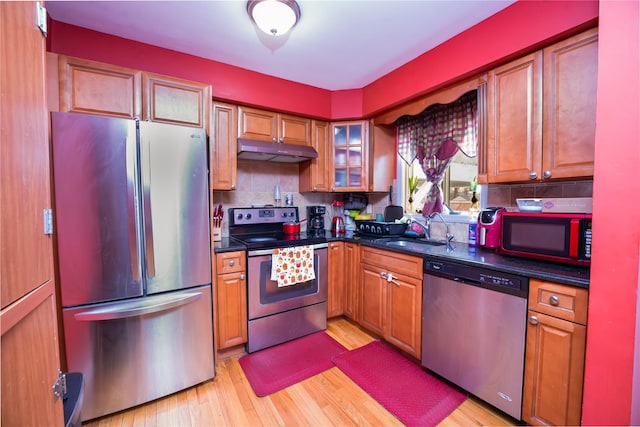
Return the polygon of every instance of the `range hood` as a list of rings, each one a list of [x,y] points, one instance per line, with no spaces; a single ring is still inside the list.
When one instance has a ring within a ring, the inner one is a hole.
[[[242,138],[237,138],[237,151],[239,159],[257,160],[275,162],[292,163],[296,163],[317,158],[319,153],[312,147],[299,145],[261,141]]]

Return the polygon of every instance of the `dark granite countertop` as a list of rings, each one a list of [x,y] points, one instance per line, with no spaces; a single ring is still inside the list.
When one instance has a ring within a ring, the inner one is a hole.
[[[454,261],[469,265],[476,266],[514,274],[518,274],[537,279],[550,281],[585,288],[589,288],[590,274],[589,268],[501,255],[494,251],[455,242],[450,245],[433,246],[429,245],[421,245],[419,250],[409,247],[402,248],[395,246],[389,246],[382,242],[379,236],[367,236],[352,232],[339,235],[327,231],[326,236],[328,241],[346,241],[427,258]],[[219,253],[240,250],[245,250],[244,246],[227,238],[223,238],[221,242],[215,242],[214,249],[215,253]]]

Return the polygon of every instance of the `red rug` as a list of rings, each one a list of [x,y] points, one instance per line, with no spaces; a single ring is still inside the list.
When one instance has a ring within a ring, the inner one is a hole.
[[[347,351],[346,348],[322,331],[291,341],[240,357],[239,362],[246,376],[256,395],[263,396],[273,393],[333,367],[332,357]]]
[[[416,363],[379,341],[375,341],[364,346],[336,356],[332,359],[336,366],[403,423],[408,426],[434,426],[440,422],[466,399],[466,394],[438,379],[424,370]]]

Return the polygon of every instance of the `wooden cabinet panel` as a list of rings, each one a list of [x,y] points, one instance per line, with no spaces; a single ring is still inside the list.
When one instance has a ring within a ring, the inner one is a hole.
[[[50,281],[36,290],[9,308],[1,312],[0,319],[2,326],[1,352],[2,396],[1,422],[2,426],[30,426],[63,425],[64,421],[62,399],[54,400],[52,387],[57,379],[60,366],[57,336],[57,314],[54,282]]]
[[[376,192],[388,192],[395,178],[396,172],[396,162],[397,154],[395,142],[395,127],[382,125],[374,126],[372,119],[370,122],[370,129],[372,129],[371,141],[372,147],[372,153],[370,165],[369,184],[369,191]]]
[[[335,317],[344,314],[345,296],[345,244],[342,242],[330,242],[328,254],[328,272],[327,279],[328,283],[327,298],[327,318]]]
[[[524,394],[523,399],[523,419],[530,425],[580,425],[584,366],[584,356],[586,341],[586,327],[581,325],[538,313],[534,311],[529,311],[530,320],[527,333]],[[531,317],[535,317],[537,324],[531,325]]]
[[[0,110],[2,114],[0,130],[0,179],[1,184],[0,201],[2,212],[0,219],[0,284],[1,374],[1,424],[5,426],[50,425],[64,425],[62,399],[54,400],[52,387],[58,376],[60,361],[57,325],[57,306],[53,266],[53,247],[51,235],[44,235],[43,210],[51,207],[49,133],[46,93],[45,38],[36,25],[37,8],[35,2],[0,2],[0,38],[2,45],[2,71],[0,81]]]
[[[358,304],[360,292],[360,245],[353,243],[345,243],[345,276],[346,280],[345,285],[345,301],[344,312],[345,316],[355,321],[357,321],[359,317],[359,304]]]
[[[311,120],[306,118],[283,114],[279,114],[278,117],[279,129],[278,133],[280,142],[297,145],[311,145]]]
[[[246,267],[245,251],[235,251],[216,254],[214,260],[215,272],[215,299],[214,316],[216,349],[220,350],[243,344],[247,341],[247,324]]]
[[[488,97],[488,106],[490,113],[488,128],[488,152],[489,182],[504,182],[529,180],[532,172],[539,174],[542,146],[542,52],[538,51],[489,72]]]
[[[362,247],[361,256],[361,273],[359,321],[362,326],[382,336],[389,342],[417,359],[421,358],[422,310],[422,258],[368,247]]]
[[[301,192],[321,192],[330,191],[330,146],[329,123],[326,122],[313,120],[311,124],[311,145],[318,153],[318,158],[300,163],[299,170],[299,187]]]
[[[422,278],[418,279],[394,275],[395,278],[390,282],[387,288],[388,311],[388,315],[386,323],[386,337],[388,341],[402,350],[412,355],[417,358],[421,357],[422,282]]]
[[[277,114],[273,112],[240,106],[238,109],[238,138],[243,138],[259,140],[271,142],[277,142],[278,127]]]
[[[532,425],[580,425],[582,396],[586,340],[587,302],[588,290],[560,284],[531,279],[529,290],[529,316],[526,341],[525,370],[523,402],[523,420]]]
[[[586,325],[587,321],[588,291],[587,289],[580,288],[532,279],[531,278],[529,288],[529,309],[570,321]]]
[[[543,171],[549,171],[550,178],[573,178],[593,175],[595,140],[596,97],[598,58],[598,29],[592,29],[544,49],[544,100],[543,131]]]
[[[592,29],[548,47],[493,70],[489,73],[488,88],[488,109],[487,164],[488,168],[487,179],[490,183],[589,177],[593,175],[593,166],[595,139],[595,117],[597,76],[598,30]],[[486,159],[481,158],[481,167]]]
[[[107,115],[128,118],[141,118],[142,72],[138,70],[77,58],[60,55],[58,58],[59,64],[58,74],[59,80],[60,111]]]
[[[4,308],[53,278],[52,251],[52,237],[44,234],[43,210],[51,207],[48,129],[48,116],[46,108],[44,38],[35,24],[35,2],[2,2],[1,34],[3,42],[12,48],[3,50],[0,108],[2,112],[0,170],[2,214],[0,218],[0,233],[2,252],[0,259],[0,305]]]
[[[368,191],[369,185],[369,148],[370,150],[368,121],[350,121],[348,122],[335,122],[331,124],[331,147],[330,154],[331,162],[330,175],[332,183],[331,191],[338,192]]]
[[[360,297],[361,309],[359,323],[364,327],[381,336],[384,336],[384,332],[386,316],[386,282],[380,276],[380,269],[376,267],[363,264],[361,272],[361,288],[362,292]]]
[[[204,128],[209,132],[209,114],[211,101],[210,86],[205,84],[145,72],[142,76],[142,83],[144,106],[143,120]]]
[[[210,140],[210,174],[211,188],[215,190],[234,190],[236,187],[237,171],[237,136],[236,119],[237,111],[236,106],[217,102],[214,102],[211,109]]]

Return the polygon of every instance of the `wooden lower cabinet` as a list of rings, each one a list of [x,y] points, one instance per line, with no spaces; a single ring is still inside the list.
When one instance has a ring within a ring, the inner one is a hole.
[[[345,243],[345,270],[345,296],[344,315],[352,320],[357,321],[359,310],[360,280],[360,245],[355,243]]]
[[[328,269],[327,280],[328,284],[327,289],[327,318],[339,316],[344,314],[345,288],[345,242],[330,242],[328,245]]]
[[[586,318],[588,291],[584,289],[531,279],[530,283],[529,298],[528,325],[526,341],[525,371],[522,419],[532,425],[580,425],[581,414],[586,338]]]
[[[408,354],[418,359],[421,357],[421,350],[422,268],[423,262],[422,258],[367,247],[363,247],[361,255],[360,315],[359,320],[360,325],[379,335],[392,344]]]
[[[247,307],[246,284],[246,264],[244,251],[237,251],[233,252],[221,253],[215,255],[215,267],[216,273],[214,319],[216,319],[215,340],[217,350],[225,349],[246,343],[247,339]]]

